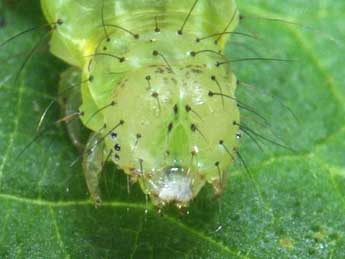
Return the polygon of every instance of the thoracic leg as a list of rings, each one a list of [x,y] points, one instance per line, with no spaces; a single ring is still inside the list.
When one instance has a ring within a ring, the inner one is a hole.
[[[79,108],[81,104],[81,72],[79,68],[71,67],[61,74],[61,77],[59,87],[59,102],[65,117],[76,115],[79,111]],[[81,138],[82,133],[81,132],[84,127],[79,119],[73,119],[66,124],[68,133],[73,143],[81,153],[84,149]]]
[[[84,151],[83,156],[83,169],[88,189],[90,193],[92,198],[94,201],[96,206],[100,205],[101,201],[99,185],[99,181],[101,173],[103,168],[104,160],[104,144],[101,137],[100,133],[94,133],[90,135],[90,136]]]
[[[85,128],[79,119],[73,119],[67,123],[67,131],[73,143],[83,155],[83,160],[82,164],[87,186],[92,198],[94,201],[96,206],[100,204],[101,200],[99,186],[99,179],[103,168],[104,160],[103,154],[104,150],[104,144],[101,139],[101,135],[98,133],[91,134],[85,147],[82,141],[82,130]],[[62,73],[59,88],[59,102],[62,108],[65,117],[72,116],[78,113],[82,101],[81,98],[81,71],[77,68],[71,67]]]

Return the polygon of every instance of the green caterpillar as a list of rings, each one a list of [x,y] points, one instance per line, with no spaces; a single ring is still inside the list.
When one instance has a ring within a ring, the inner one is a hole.
[[[172,1],[168,0],[128,1],[120,0],[88,1],[56,1],[42,0],[41,3],[44,14],[53,28],[50,47],[52,53],[74,67],[63,73],[60,90],[64,91],[74,84],[81,84],[63,103],[66,116],[72,116],[73,109],[80,105],[79,114],[83,125],[93,131],[83,151],[83,167],[88,188],[96,204],[100,203],[99,179],[103,164],[107,160],[113,161],[135,182],[139,182],[144,193],[150,196],[155,205],[162,206],[168,203],[174,203],[179,207],[185,207],[195,198],[202,187],[208,182],[212,185],[217,196],[223,192],[225,175],[236,155],[239,133],[239,111],[235,96],[237,82],[223,53],[225,43],[238,24],[239,14],[234,0],[215,1],[207,0]],[[77,126],[74,121],[67,126],[74,142],[81,147],[77,133]],[[83,15],[74,15],[81,10]]]

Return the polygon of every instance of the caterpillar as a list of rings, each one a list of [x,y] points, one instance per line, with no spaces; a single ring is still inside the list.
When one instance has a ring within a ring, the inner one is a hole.
[[[59,90],[59,102],[65,114],[59,122],[66,122],[68,132],[73,142],[82,153],[83,169],[88,189],[96,205],[101,203],[99,183],[102,170],[106,161],[112,161],[129,176],[131,182],[138,182],[143,192],[151,198],[153,204],[160,207],[173,202],[179,208],[188,206],[206,183],[212,185],[216,197],[223,192],[227,172],[238,156],[243,163],[238,149],[241,132],[247,133],[253,139],[257,134],[240,121],[240,109],[247,110],[260,117],[253,109],[236,98],[237,79],[232,70],[232,63],[243,60],[229,60],[224,53],[224,46],[236,35],[255,38],[251,35],[235,31],[240,19],[240,13],[234,0],[219,1],[193,0],[183,2],[169,1],[66,1],[53,2],[41,0],[41,6],[50,30],[50,52],[73,67],[62,73]],[[81,127],[86,127],[92,132],[86,144],[81,142],[79,133]],[[80,9],[86,10],[82,16],[73,14]]]

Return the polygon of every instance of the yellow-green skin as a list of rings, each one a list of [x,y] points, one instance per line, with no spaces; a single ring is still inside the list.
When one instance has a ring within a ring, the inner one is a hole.
[[[222,192],[225,174],[232,163],[238,143],[236,136],[238,131],[239,111],[235,99],[236,80],[228,65],[217,66],[217,62],[225,61],[222,55],[208,51],[199,53],[200,49],[222,52],[229,34],[198,41],[196,39],[216,33],[233,31],[237,25],[239,14],[234,0],[199,0],[187,20],[187,16],[196,0],[131,0],[67,0],[61,1],[41,0],[43,11],[50,24],[59,20],[64,22],[56,27],[52,35],[50,46],[52,53],[82,71],[82,104],[80,109],[83,113],[82,121],[85,126],[98,134],[98,141],[88,145],[90,154],[94,147],[103,149],[103,159],[112,160],[134,180],[139,182],[144,192],[150,196],[156,205],[163,205],[172,201],[179,206],[187,206],[206,183],[211,183],[217,195]],[[88,159],[100,159],[92,153]],[[134,34],[129,33],[115,26],[121,26]],[[226,97],[211,93],[223,93]]]

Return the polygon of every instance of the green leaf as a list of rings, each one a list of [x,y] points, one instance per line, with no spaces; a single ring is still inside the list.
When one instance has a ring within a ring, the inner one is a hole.
[[[37,124],[43,111],[56,96],[59,76],[66,66],[49,54],[46,44],[41,44],[21,73],[17,73],[27,54],[45,33],[39,30],[18,38],[0,50],[0,258],[227,258],[345,258],[345,164],[344,153],[345,97],[343,60],[345,31],[343,25],[344,0],[307,1],[293,0],[286,1],[240,0],[240,12],[248,18],[242,21],[239,31],[249,31],[260,35],[260,41],[233,39],[227,50],[230,56],[244,57],[253,56],[252,50],[264,57],[282,57],[296,60],[288,63],[260,62],[243,62],[232,65],[239,79],[280,97],[294,112],[298,120],[291,119],[291,114],[273,98],[267,98],[258,91],[255,96],[245,96],[244,89],[239,89],[239,96],[255,102],[256,111],[264,113],[287,144],[296,151],[292,152],[267,143],[263,144],[266,152],[262,152],[245,136],[240,150],[249,168],[249,174],[240,165],[230,169],[226,191],[219,201],[212,200],[212,192],[206,188],[192,205],[188,214],[169,210],[160,215],[149,205],[145,215],[145,198],[137,186],[132,186],[128,195],[126,176],[109,165],[103,176],[104,205],[97,209],[90,203],[79,161],[73,167],[69,166],[79,155],[69,140],[64,127],[48,127],[61,116],[56,105],[48,114],[44,124],[48,129],[45,135],[36,142],[22,155],[17,156],[35,135]],[[4,18],[0,32],[1,42],[18,32],[43,23],[38,3],[2,1],[0,5],[0,20]],[[253,18],[258,16],[298,21],[302,26]]]

